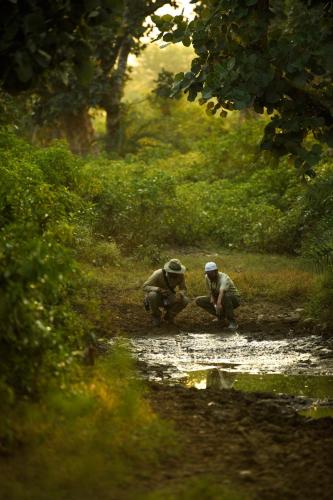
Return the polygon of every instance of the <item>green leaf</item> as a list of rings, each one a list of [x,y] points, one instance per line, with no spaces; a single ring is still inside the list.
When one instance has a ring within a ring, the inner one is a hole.
[[[174,77],[174,81],[177,82],[181,81],[184,77],[184,73],[182,72],[177,73]]]
[[[322,147],[321,145],[317,143],[318,144],[313,144],[311,149],[312,153],[316,154],[317,155],[321,155],[322,151]]]
[[[173,20],[173,16],[169,14],[166,14],[160,17],[160,18],[163,22],[168,23],[169,23]]]
[[[51,60],[51,56],[43,50],[39,49],[35,55],[35,59],[40,66],[44,68],[45,68],[49,65]]]
[[[213,93],[212,89],[208,88],[207,88],[202,91],[202,97],[206,100],[211,99],[209,98],[213,97]]]
[[[227,69],[230,71],[234,68],[236,61],[235,57],[233,57],[229,59],[227,63]]]
[[[91,81],[93,77],[94,71],[94,67],[90,60],[83,60],[79,66],[77,66],[77,68],[76,72],[79,82],[84,86],[88,86]]]
[[[166,42],[173,42],[174,38],[174,37],[172,33],[167,33],[163,36],[163,40]]]

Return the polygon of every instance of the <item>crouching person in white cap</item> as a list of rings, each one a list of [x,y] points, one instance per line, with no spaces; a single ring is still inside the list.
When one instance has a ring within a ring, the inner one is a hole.
[[[146,310],[151,310],[153,326],[160,326],[163,310],[165,311],[164,320],[172,325],[177,314],[186,307],[190,300],[186,295],[187,291],[184,274],[186,269],[178,259],[172,259],[165,264],[163,269],[159,269],[154,272],[143,285],[143,289],[146,293],[144,302]]]
[[[237,329],[238,326],[235,319],[234,311],[240,304],[240,296],[236,287],[230,277],[226,274],[218,271],[217,263],[209,262],[205,266],[205,277],[206,285],[209,295],[207,296],[201,296],[196,298],[196,304],[209,312],[216,317],[214,321],[219,321],[223,322],[225,319],[228,323],[228,329],[233,330]]]

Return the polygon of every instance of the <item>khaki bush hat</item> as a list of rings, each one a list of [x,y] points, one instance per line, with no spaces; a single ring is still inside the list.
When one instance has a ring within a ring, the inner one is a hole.
[[[171,260],[167,262],[164,266],[164,270],[167,272],[173,273],[184,274],[186,270],[185,266],[182,265],[179,259],[171,259]]]

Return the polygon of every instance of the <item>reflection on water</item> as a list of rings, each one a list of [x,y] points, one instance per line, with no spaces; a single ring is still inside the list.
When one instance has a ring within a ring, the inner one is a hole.
[[[206,388],[221,389],[230,389],[234,383],[236,378],[235,374],[220,370],[215,368],[207,371],[206,380]]]
[[[153,379],[175,381],[185,380],[186,385],[203,389],[209,387],[220,389],[232,388],[243,391],[270,392],[304,397],[324,401],[333,398],[333,339],[324,340],[318,336],[290,337],[282,339],[260,339],[242,334],[234,333],[230,334],[194,333],[181,332],[175,335],[163,333],[138,337],[132,337],[129,341],[133,352],[139,360],[144,361],[149,367],[148,376]]]
[[[308,408],[300,413],[312,418],[318,418],[326,416],[333,416],[333,407],[325,407],[325,401],[329,400],[333,401],[333,376],[290,375],[284,374],[254,374],[228,371],[215,369],[191,371],[183,380],[184,384],[189,387],[195,387],[199,389],[214,389],[216,390],[232,388],[246,392],[265,392],[278,394],[280,395],[285,394],[307,398],[317,401]]]
[[[251,373],[275,373],[327,375],[333,375],[333,343],[323,342],[321,338],[317,336],[279,339],[267,339],[259,340],[237,334],[213,334],[199,333],[195,334],[182,332],[176,335],[159,334],[148,336],[131,338],[130,343],[133,351],[139,359],[144,361],[150,366],[162,366],[166,375],[172,378],[179,378],[191,371],[206,368],[224,368],[228,371],[237,371]]]
[[[321,418],[329,417],[333,418],[333,408],[329,407],[313,405],[311,407],[301,411],[299,413],[304,416],[311,418],[316,418],[314,419]]]
[[[282,374],[254,374],[238,372],[231,372],[224,370],[219,370],[215,368],[210,370],[201,370],[189,372],[183,382],[189,387],[194,387],[202,389],[207,388],[225,389],[232,388],[248,392],[272,392],[278,394],[287,394],[319,399],[333,399],[333,376],[290,375]]]

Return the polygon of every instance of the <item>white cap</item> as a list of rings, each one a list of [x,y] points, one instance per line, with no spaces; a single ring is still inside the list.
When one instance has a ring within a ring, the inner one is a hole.
[[[218,268],[215,262],[207,262],[205,265],[205,272],[217,270]]]

